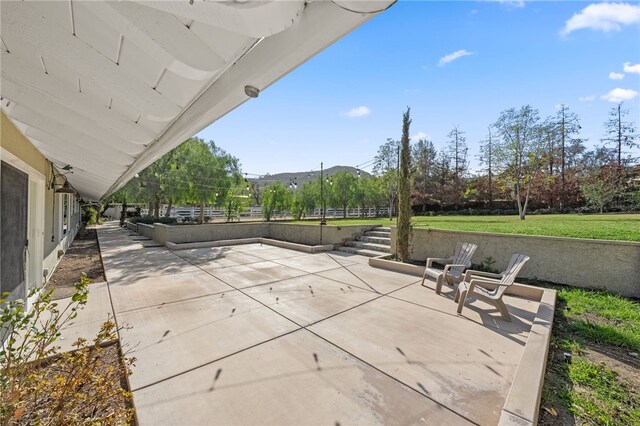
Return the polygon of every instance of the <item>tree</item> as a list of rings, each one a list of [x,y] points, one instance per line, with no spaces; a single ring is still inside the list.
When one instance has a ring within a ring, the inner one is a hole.
[[[364,217],[367,206],[372,203],[372,194],[371,183],[372,181],[369,177],[359,176],[356,181],[354,188],[354,204],[360,208],[360,216]]]
[[[446,151],[443,148],[438,154],[435,170],[435,173],[437,181],[437,197],[440,204],[440,209],[443,210],[445,205],[449,204],[451,196],[450,196],[453,192],[450,183],[451,170],[450,163],[450,159]]]
[[[413,148],[412,153],[412,159],[414,182],[414,186],[413,190],[416,197],[422,203],[422,211],[426,212],[426,205],[429,199],[433,197],[436,184],[434,178],[437,153],[432,141],[425,139],[420,139]]]
[[[398,255],[403,263],[409,261],[409,240],[411,236],[411,219],[412,215],[410,194],[411,182],[410,168],[411,170],[410,159],[409,132],[411,122],[410,115],[410,109],[409,107],[403,115],[400,159],[400,171],[398,197],[398,211],[397,242]]]
[[[319,189],[316,182],[305,182],[293,196],[292,213],[295,219],[298,220],[307,212],[311,211],[316,207],[319,196]]]
[[[620,102],[617,106],[613,107],[610,112],[610,118],[604,124],[608,137],[602,139],[604,142],[614,146],[613,150],[616,154],[617,160],[617,165],[620,167],[631,163],[636,159],[630,155],[623,159],[623,154],[626,154],[625,148],[631,149],[638,146],[636,142],[637,136],[634,123],[629,121],[624,121],[624,117],[628,115],[629,111],[622,109],[623,102]]]
[[[502,111],[498,120],[493,124],[502,140],[496,147],[496,164],[501,169],[503,176],[511,181],[518,209],[520,219],[524,221],[529,200],[532,181],[542,164],[540,120],[538,111],[527,105],[517,110],[513,108]]]
[[[468,148],[466,144],[466,139],[464,136],[464,132],[460,131],[458,127],[454,126],[447,136],[449,137],[448,148],[448,153],[452,163],[453,163],[453,177],[454,200],[456,211],[458,208],[462,197],[463,187],[463,178],[467,170],[468,163],[467,158]]]
[[[491,131],[491,127],[488,128],[489,132],[487,138],[483,142],[481,140],[479,161],[485,166],[484,170],[487,174],[487,182],[489,210],[493,210],[493,174],[495,158],[494,157],[494,142]]]
[[[185,168],[189,186],[188,198],[199,205],[199,223],[204,223],[204,206],[215,199],[219,202],[224,203],[230,194],[229,190],[238,179],[239,172],[239,161],[214,144],[213,140],[208,143],[198,138],[192,138],[185,142]]]
[[[333,184],[333,188],[331,195],[330,202],[334,207],[338,206],[342,208],[343,212],[343,218],[346,218],[348,205],[355,205],[355,189],[357,182],[357,178],[347,171],[341,171],[332,176]]]
[[[560,208],[563,209],[566,202],[566,170],[568,145],[572,143],[575,139],[571,136],[577,134],[581,128],[580,126],[578,117],[575,113],[571,112],[568,106],[562,104],[557,113],[554,125],[555,133],[560,137],[560,165],[561,181],[560,204]]]
[[[396,200],[398,180],[397,169],[399,146],[399,142],[388,138],[386,143],[379,147],[378,152],[375,158],[374,170],[374,174],[381,178],[381,182],[386,190],[389,203],[389,219],[391,220],[393,208]]]
[[[588,204],[597,208],[601,214],[605,208],[611,204],[622,194],[618,182],[618,177],[617,166],[612,167],[604,167],[586,183],[581,185],[580,189]]]
[[[290,209],[292,200],[291,192],[280,182],[276,182],[265,188],[262,201],[262,212],[264,217],[268,222],[277,213],[279,212],[284,215]]]

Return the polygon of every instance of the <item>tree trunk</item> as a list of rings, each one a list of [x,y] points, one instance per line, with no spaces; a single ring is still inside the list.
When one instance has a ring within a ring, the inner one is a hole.
[[[156,199],[154,205],[154,217],[159,217],[160,215],[160,200],[158,199]]]
[[[204,208],[205,204],[204,201],[200,201],[199,208],[199,216],[198,223],[202,224],[203,222],[204,224]]]
[[[346,219],[347,215],[347,207],[345,204],[343,207],[343,219]]]
[[[165,213],[165,217],[170,217],[171,210],[172,206],[172,200],[170,197]]]

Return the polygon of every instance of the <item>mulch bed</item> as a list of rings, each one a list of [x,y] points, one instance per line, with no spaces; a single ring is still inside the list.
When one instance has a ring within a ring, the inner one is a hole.
[[[82,228],[77,234],[74,240],[60,261],[47,285],[47,289],[53,289],[52,299],[59,299],[72,296],[75,292],[74,285],[79,282],[81,274],[84,272],[94,283],[105,281],[105,276],[101,259],[96,230]]]

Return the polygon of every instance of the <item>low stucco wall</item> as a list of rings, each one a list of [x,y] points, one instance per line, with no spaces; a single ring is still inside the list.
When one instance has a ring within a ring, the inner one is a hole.
[[[254,238],[266,238],[308,245],[333,245],[340,244],[376,227],[371,225],[323,226],[321,235],[320,225],[313,225],[278,223],[270,223],[241,223],[190,225],[167,225],[158,223],[151,225],[137,224],[137,232],[164,245],[168,242],[177,243],[187,243]]]
[[[218,224],[186,225],[167,225],[155,223],[152,239],[164,245],[168,242],[179,243],[224,240],[239,239],[259,237],[268,237],[269,227],[269,223],[240,223]]]
[[[137,223],[137,232],[145,237],[153,239],[154,235],[154,225],[145,224],[141,223]]]
[[[336,245],[344,243],[347,240],[355,238],[358,235],[375,227],[370,225],[366,226],[355,225],[343,226],[322,226],[322,231],[320,225],[293,224],[279,223],[270,223],[269,234],[264,236],[272,239],[292,242],[309,245],[317,245],[321,244],[328,245]]]
[[[530,259],[520,274],[520,277],[533,278],[585,288],[604,288],[627,297],[640,297],[640,243],[631,242],[550,237],[439,230],[427,228],[414,228],[411,243],[411,259],[424,261],[428,257],[450,257],[455,249],[456,242],[465,241],[479,245],[472,260],[477,265],[490,256],[496,260],[494,267],[499,270],[504,270],[512,254],[517,253],[528,255]],[[396,229],[392,227],[391,252],[395,252],[395,235]]]

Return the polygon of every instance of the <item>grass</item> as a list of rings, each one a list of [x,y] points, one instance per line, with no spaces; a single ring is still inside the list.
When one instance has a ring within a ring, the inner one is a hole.
[[[530,215],[523,221],[516,216],[414,216],[413,223],[415,228],[432,228],[439,229],[529,235],[582,238],[608,240],[640,241],[640,214],[596,214],[590,215],[565,214],[561,215]],[[395,225],[395,221],[383,218],[359,219],[328,219],[328,225],[366,225],[370,224]],[[317,224],[317,220],[311,220],[294,222],[306,224]]]
[[[543,425],[568,424],[609,425],[627,425],[640,424],[640,391],[638,384],[640,360],[628,354],[640,348],[640,303],[604,292],[553,286],[558,291],[552,338],[543,390],[539,423]],[[564,362],[564,353],[572,353],[572,363]]]

